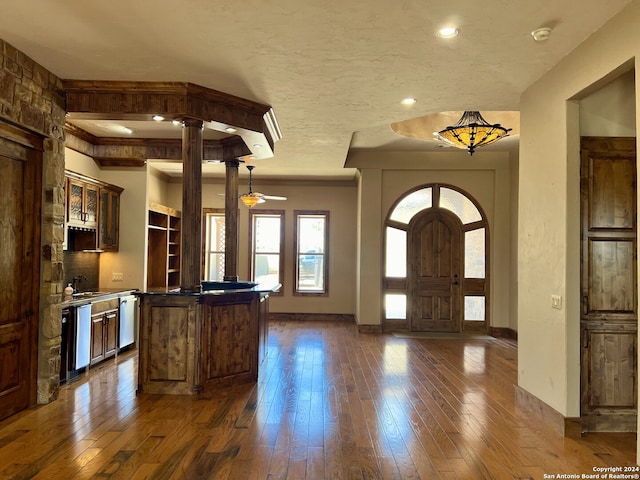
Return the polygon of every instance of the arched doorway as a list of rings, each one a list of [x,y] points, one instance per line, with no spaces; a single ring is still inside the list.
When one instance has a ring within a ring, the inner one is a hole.
[[[486,217],[478,204],[469,194],[454,186],[441,184],[431,184],[418,187],[402,196],[391,208],[385,221],[383,295],[384,303],[382,324],[385,329],[421,331],[463,332],[486,332],[489,324],[488,311],[488,226]]]

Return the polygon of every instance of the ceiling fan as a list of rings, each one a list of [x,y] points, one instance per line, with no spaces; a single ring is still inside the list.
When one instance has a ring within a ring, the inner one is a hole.
[[[250,208],[254,206],[258,203],[263,203],[267,200],[287,200],[287,197],[282,196],[278,196],[266,195],[262,193],[252,191],[252,171],[255,167],[252,165],[247,165],[247,169],[249,170],[249,192],[240,195],[239,198],[244,204]]]

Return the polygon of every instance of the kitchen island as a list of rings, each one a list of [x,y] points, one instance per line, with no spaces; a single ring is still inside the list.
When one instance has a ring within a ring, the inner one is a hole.
[[[268,305],[269,294],[278,290],[280,285],[263,285],[246,282],[203,282],[202,292],[187,292],[164,290],[136,293],[140,300],[140,311],[138,393],[194,395],[213,393],[219,386],[257,381],[258,368],[266,353]]]

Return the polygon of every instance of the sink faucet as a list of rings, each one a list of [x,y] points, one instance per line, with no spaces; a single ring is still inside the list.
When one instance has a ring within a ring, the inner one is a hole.
[[[86,276],[83,274],[79,274],[81,275],[75,276],[72,279],[72,284],[74,292],[74,293],[78,291],[78,283],[83,280],[87,281],[88,280]]]

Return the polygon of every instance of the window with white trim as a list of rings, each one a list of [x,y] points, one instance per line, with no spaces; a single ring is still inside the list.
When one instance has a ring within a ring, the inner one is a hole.
[[[284,236],[284,211],[278,210],[250,210],[249,214],[250,222],[250,233],[249,231],[251,249],[250,254],[250,278],[255,282],[272,285],[278,283],[283,284],[283,264],[284,258],[283,254]]]
[[[329,211],[294,211],[294,222],[295,234],[294,239],[296,260],[294,294],[299,295],[309,294],[324,295],[328,294],[328,255],[329,233]]]
[[[204,274],[204,280],[209,281],[221,281],[224,279],[225,261],[225,215],[223,209],[204,209],[204,233],[205,237],[203,242],[204,252],[203,258],[204,266],[203,270]]]

